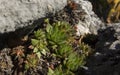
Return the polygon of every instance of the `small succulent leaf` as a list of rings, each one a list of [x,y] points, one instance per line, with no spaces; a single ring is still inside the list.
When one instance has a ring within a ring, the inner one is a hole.
[[[34,46],[36,46],[39,42],[39,40],[35,39],[31,39],[33,47]]]
[[[36,54],[40,60],[41,55],[40,51],[39,53],[38,51]]]
[[[29,69],[30,65],[29,67],[29,64],[25,64],[25,68],[26,70]]]
[[[40,52],[44,55],[46,55],[46,53],[47,53],[45,49],[44,49]]]
[[[46,30],[48,33],[52,33],[50,31],[54,28],[52,26],[48,24],[46,28]]]
[[[49,23],[49,19],[48,18],[43,21],[46,22],[48,25]]]
[[[50,68],[48,68],[48,75],[53,75],[54,73],[54,71]]]
[[[38,48],[36,46],[33,51],[34,53],[38,52]]]

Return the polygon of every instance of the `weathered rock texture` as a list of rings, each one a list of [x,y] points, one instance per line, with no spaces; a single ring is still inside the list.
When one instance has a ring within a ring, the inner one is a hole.
[[[67,0],[0,0],[0,33],[8,32],[13,31],[15,31],[17,29],[31,25],[33,21],[37,20],[39,18],[46,17],[46,15],[50,13],[54,13],[59,10],[63,8],[67,3]]]
[[[110,24],[113,26],[109,26],[104,29],[99,30],[99,36],[98,40],[99,40],[97,44],[96,45],[96,50],[95,48],[96,52],[95,53],[91,58],[89,62],[90,62],[89,65],[90,74],[88,75],[120,75],[120,70],[119,72],[120,66],[120,23],[112,23],[114,24]]]
[[[92,5],[89,1],[85,0],[72,0],[74,5],[75,2],[76,6],[73,7],[68,5],[68,6],[65,7],[64,10],[60,11],[55,15],[56,17],[56,19],[69,22],[70,23],[73,25],[76,25],[77,29],[77,33],[75,33],[79,36],[80,35],[89,34],[87,33],[92,34],[97,34],[97,31],[102,27],[104,27],[104,24],[102,22],[98,17],[93,11],[93,9]]]
[[[82,14],[84,11],[85,15],[84,13],[81,20],[80,18],[78,25],[77,23],[78,29],[79,34],[78,32],[78,34],[82,35],[82,34],[86,33],[85,34],[89,33],[92,34],[97,34],[97,32],[100,28],[104,26],[104,25],[100,19],[98,17],[93,11],[93,9],[92,5],[89,1],[85,0],[74,0],[81,5],[79,6],[83,9],[79,10],[82,11]]]
[[[99,41],[96,45],[96,50],[99,51],[103,51],[101,52],[105,51],[103,52],[107,51],[105,52],[115,51],[113,50],[118,51],[120,50],[120,43],[119,45],[120,41],[120,23],[112,23],[114,24],[110,24],[113,26],[108,26],[107,28],[100,30],[99,31]]]

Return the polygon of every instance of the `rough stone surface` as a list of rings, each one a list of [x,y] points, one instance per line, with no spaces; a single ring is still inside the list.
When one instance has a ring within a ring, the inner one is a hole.
[[[67,4],[67,0],[0,0],[0,33],[8,32],[13,31],[15,31],[17,29],[31,25],[33,21],[37,20],[39,18],[46,17],[47,14],[51,13],[55,13],[56,11],[60,10]]]
[[[99,51],[103,50],[104,51],[108,50],[109,51],[115,51],[113,50],[118,51],[120,50],[120,43],[119,45],[120,41],[120,23],[115,23],[113,24],[111,25],[113,26],[109,26],[104,29],[100,30],[99,31],[99,40],[97,44],[96,45],[96,50]]]
[[[99,38],[98,38],[99,40],[97,44],[96,45],[96,50],[95,48],[96,52],[95,53],[91,58],[89,62],[89,66],[90,74],[88,75],[120,75],[120,70],[119,72],[120,66],[120,23],[112,23],[114,24],[110,24],[112,25],[105,28],[106,29],[99,30]]]
[[[77,31],[77,35],[83,35],[88,33],[91,34],[97,34],[97,32],[100,28],[104,27],[104,24],[103,23],[93,11],[93,9],[92,5],[89,1],[85,0],[75,0],[75,2],[79,4],[81,8],[80,10],[86,14],[83,15],[83,19],[79,20],[79,23],[77,24],[78,30]]]
[[[93,11],[93,8],[91,3],[87,0],[72,0],[73,5],[75,4],[74,8],[73,6],[69,6],[69,5],[64,8],[64,10],[60,11],[55,15],[56,17],[56,19],[69,22],[70,24],[75,25],[77,29],[77,33],[76,33],[78,36],[86,34],[90,33],[88,34],[97,34],[97,32],[100,28],[104,27],[104,24]]]

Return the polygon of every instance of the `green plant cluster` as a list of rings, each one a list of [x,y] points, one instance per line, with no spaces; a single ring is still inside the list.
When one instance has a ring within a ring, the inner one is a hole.
[[[85,59],[87,55],[86,56],[87,52],[91,49],[89,47],[84,44],[84,47],[83,45],[79,45],[82,43],[78,43],[76,44],[78,48],[81,53],[77,53],[78,49],[76,52],[75,50],[76,46],[74,46],[76,40],[75,39],[75,35],[74,37],[75,31],[72,26],[71,27],[68,23],[64,22],[61,22],[59,21],[55,23],[51,24],[50,24],[48,19],[45,20],[46,26],[46,27],[42,29],[40,29],[34,32],[35,37],[36,38],[32,39],[32,44],[34,48],[33,52],[37,55],[40,60],[41,56],[46,56],[47,52],[49,52],[55,57],[59,58],[60,60],[60,64],[53,68],[49,67],[48,68],[48,75],[74,75],[74,70],[75,72],[78,68],[79,67],[83,66],[85,63]]]
[[[35,54],[28,54],[26,58],[25,65],[25,70],[27,70],[31,68],[35,68],[39,62],[38,61],[38,57],[37,59]]]

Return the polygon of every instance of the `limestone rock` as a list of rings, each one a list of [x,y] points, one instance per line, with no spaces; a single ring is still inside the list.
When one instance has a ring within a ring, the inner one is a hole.
[[[75,25],[77,29],[77,33],[76,33],[78,36],[86,34],[90,33],[88,34],[94,34],[96,35],[98,30],[103,27],[104,27],[104,23],[100,20],[98,16],[93,12],[93,8],[91,3],[87,0],[70,0],[72,1],[71,4],[72,5],[74,6],[69,6],[69,5],[64,8],[64,10],[58,12],[55,16],[55,17],[57,20],[66,21],[70,23],[71,25]]]
[[[93,11],[93,9],[92,5],[89,1],[85,0],[73,0],[80,5],[81,9],[78,11],[81,11],[85,13],[82,17],[84,18],[82,19],[80,19],[78,25],[77,23],[78,30],[77,31],[77,35],[80,35],[89,34],[87,33],[91,34],[95,34],[96,35],[99,29],[105,26],[104,25],[104,24]]]
[[[112,23],[112,24],[106,27],[105,29],[99,30],[98,36],[98,38],[99,36],[98,41],[95,48],[96,48],[95,51],[96,51],[91,58],[89,62],[89,66],[88,64],[90,72],[90,74],[88,75],[120,75],[119,68],[120,70],[120,23]]]
[[[99,40],[97,44],[96,45],[96,50],[99,51],[105,51],[103,52],[107,51],[105,52],[111,51],[115,51],[113,50],[118,51],[120,50],[120,23],[113,23],[112,26],[109,26],[104,29],[100,30],[99,31],[99,39],[98,37]]]
[[[40,18],[46,17],[47,14],[51,13],[55,13],[55,12],[60,10],[67,4],[67,0],[0,0],[0,33],[8,32],[12,31],[16,31],[14,30],[25,27],[31,25],[33,21],[34,21]]]

